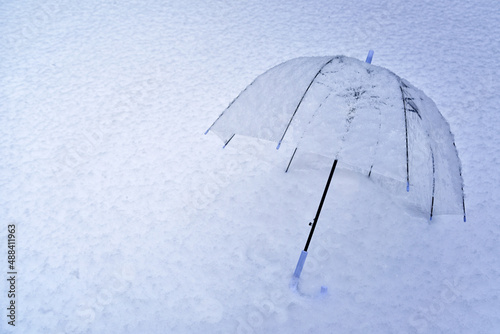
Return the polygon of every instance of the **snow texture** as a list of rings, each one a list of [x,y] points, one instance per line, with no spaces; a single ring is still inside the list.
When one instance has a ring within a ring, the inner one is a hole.
[[[19,0],[0,3],[0,253],[4,263],[0,268],[1,333],[485,333],[498,333],[500,326],[499,134],[499,64],[500,10],[498,1],[309,1],[113,1]],[[432,100],[449,124],[462,165],[468,222],[443,214],[432,219],[365,176],[345,168],[336,171],[300,279],[300,295],[287,286],[307,237],[332,162],[312,153],[301,153],[288,173],[283,172],[295,147],[287,145],[277,151],[276,144],[237,135],[224,150],[218,136],[203,133],[238,94],[261,73],[292,58],[341,55],[364,60],[369,49],[376,50],[372,64],[386,68],[412,83],[408,92],[413,98],[419,88]],[[15,328],[7,324],[7,225],[16,224],[17,283]],[[329,287],[325,298],[314,298],[322,285]]]

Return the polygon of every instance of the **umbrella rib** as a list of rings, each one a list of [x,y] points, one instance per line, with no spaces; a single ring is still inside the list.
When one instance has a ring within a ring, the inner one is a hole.
[[[462,186],[462,199],[464,218],[464,222],[466,222],[466,215],[465,202],[465,198],[463,190],[463,184]]]
[[[336,57],[333,57],[327,62],[323,65],[321,67],[315,75],[309,84],[301,98],[294,111],[280,139],[276,148],[277,149],[279,149],[286,133],[292,121],[302,102],[310,88],[314,82],[315,80],[321,72],[323,68],[332,62]]]
[[[298,148],[299,147],[296,147],[293,153],[289,162],[285,171],[285,173],[287,173],[294,157]]]
[[[463,214],[463,219],[465,223],[466,221],[466,214],[465,201],[464,186],[462,172],[461,166],[460,163],[458,167],[459,171],[460,177],[462,181],[461,187],[462,195]],[[456,151],[456,146],[454,141],[453,140],[453,145],[455,148]],[[458,155],[458,150],[457,152],[457,157]]]
[[[434,156],[433,152],[432,147],[430,147],[432,162],[432,197],[430,215],[430,220],[432,220],[433,216],[433,212],[435,193],[435,167]]]
[[[233,133],[230,137],[225,143],[223,147],[224,148],[226,147],[233,138],[235,135],[235,133]]]
[[[403,104],[404,110],[405,126],[406,144],[406,161],[407,181],[407,191],[409,191],[409,183],[410,185],[409,178],[409,160],[408,141],[408,130],[407,111],[405,97],[404,91],[401,85],[400,84],[400,88],[402,95]]]

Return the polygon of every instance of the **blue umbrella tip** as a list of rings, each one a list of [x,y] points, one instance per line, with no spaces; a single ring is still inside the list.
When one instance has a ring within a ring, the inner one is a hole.
[[[371,64],[374,53],[374,51],[373,50],[369,50],[369,52],[366,59],[366,63],[367,63]]]

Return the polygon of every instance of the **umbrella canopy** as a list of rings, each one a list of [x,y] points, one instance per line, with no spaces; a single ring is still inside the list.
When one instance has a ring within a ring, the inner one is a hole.
[[[248,136],[275,141],[278,149],[283,145],[289,145],[295,148],[297,153],[304,152],[316,153],[339,161],[339,166],[360,172],[391,191],[405,197],[432,218],[433,214],[463,214],[465,219],[465,209],[461,166],[450,128],[432,100],[408,82],[387,69],[344,56],[329,57],[306,57],[293,59],[276,66],[259,76],[232,102],[207,131],[213,131],[223,139],[226,146],[235,135]]]

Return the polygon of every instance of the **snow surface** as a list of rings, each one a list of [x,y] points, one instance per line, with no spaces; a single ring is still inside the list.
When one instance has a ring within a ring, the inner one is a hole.
[[[18,267],[16,329],[6,324],[7,282],[2,278],[0,304],[5,313],[0,322],[1,332],[38,333],[498,333],[500,329],[499,141],[499,65],[500,6],[498,1],[415,1],[390,0],[378,2],[216,1],[9,1],[0,4],[0,236],[3,258],[2,277],[7,276],[7,224],[16,224]],[[240,141],[222,151],[219,138],[202,134],[228,104],[257,76],[277,64],[296,57],[342,54],[364,60],[369,49],[375,49],[374,64],[388,68],[426,93],[449,122],[462,163],[468,216],[467,224],[455,216],[437,216],[432,222],[355,172],[336,171],[301,278],[301,296],[288,290],[288,283],[308,233],[331,163],[313,157],[285,175],[283,171],[291,152],[260,142]],[[329,288],[326,298],[312,298],[323,284]]]

